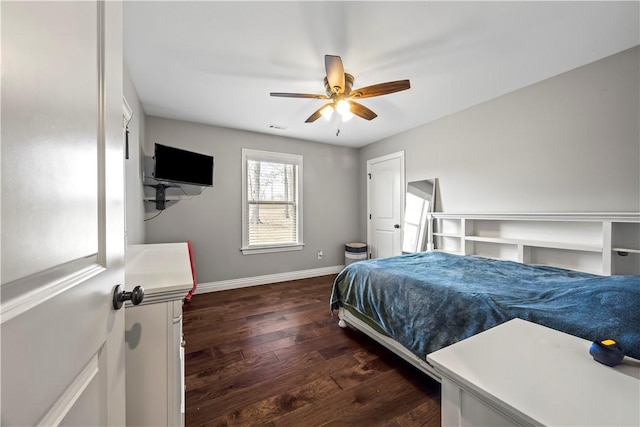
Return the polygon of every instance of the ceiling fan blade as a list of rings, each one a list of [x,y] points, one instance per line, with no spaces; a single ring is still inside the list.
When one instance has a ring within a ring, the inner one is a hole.
[[[326,76],[330,87],[332,92],[339,94],[343,93],[345,89],[345,76],[343,64],[341,59],[339,56],[329,55],[325,55],[325,62]]]
[[[357,89],[351,91],[349,97],[354,98],[365,98],[378,96],[401,91],[406,90],[410,88],[410,80],[399,80],[397,81],[389,82],[377,84]]]
[[[371,120],[377,117],[377,114],[368,108],[363,105],[353,101],[349,101],[351,106],[350,111],[354,114],[358,116],[367,120]]]
[[[279,97],[300,98],[326,99],[329,99],[329,97],[325,95],[318,94],[314,94],[292,93],[288,93],[272,92],[271,91],[270,96]]]
[[[327,105],[331,105],[331,103],[329,103],[324,105],[317,110],[310,116],[306,119],[305,123],[311,123],[315,121],[322,116],[321,110],[322,111]]]

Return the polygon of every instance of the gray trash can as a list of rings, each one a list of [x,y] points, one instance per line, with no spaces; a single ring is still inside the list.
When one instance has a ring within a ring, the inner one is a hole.
[[[366,260],[367,258],[367,244],[361,243],[346,243],[345,246],[345,266],[357,261]]]

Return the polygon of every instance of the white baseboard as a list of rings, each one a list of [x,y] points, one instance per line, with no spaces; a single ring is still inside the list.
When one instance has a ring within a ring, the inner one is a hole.
[[[335,266],[313,269],[298,271],[281,273],[250,277],[215,282],[203,283],[198,283],[196,294],[220,291],[279,282],[309,278],[339,273],[344,268],[344,264]]]

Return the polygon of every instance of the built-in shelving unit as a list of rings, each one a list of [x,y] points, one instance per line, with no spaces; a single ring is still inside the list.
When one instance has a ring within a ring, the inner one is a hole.
[[[433,239],[436,250],[467,255],[476,255],[490,258],[503,259],[529,264],[546,265],[583,271],[602,275],[621,274],[640,274],[640,213],[618,213],[588,214],[576,213],[544,214],[488,214],[484,213],[466,214],[433,213],[434,224]]]

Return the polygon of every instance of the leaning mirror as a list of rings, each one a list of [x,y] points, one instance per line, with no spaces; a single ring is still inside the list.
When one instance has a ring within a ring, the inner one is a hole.
[[[429,237],[431,224],[430,215],[434,210],[436,186],[436,178],[417,181],[412,181],[407,184],[407,188],[405,200],[405,206],[403,234],[403,253],[411,253],[434,249]]]

